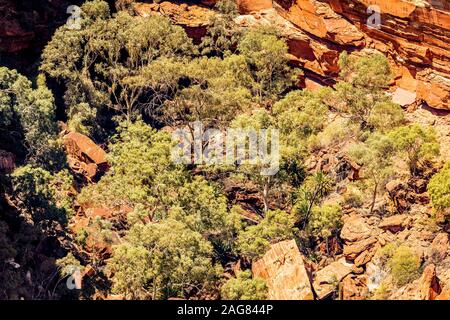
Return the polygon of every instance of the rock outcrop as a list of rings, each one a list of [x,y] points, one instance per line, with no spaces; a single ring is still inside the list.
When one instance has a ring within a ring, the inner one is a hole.
[[[341,300],[365,300],[367,297],[369,292],[367,286],[367,276],[357,276],[352,274],[344,278],[341,284],[340,295]]]
[[[352,51],[363,46],[381,51],[389,57],[394,71],[397,85],[402,88],[417,94],[417,98],[424,101],[431,107],[449,110],[450,86],[450,6],[447,0],[427,1],[419,1],[397,0],[388,2],[380,0],[276,0],[274,6],[280,13],[284,17],[295,25],[315,38],[339,45],[336,50],[348,50]],[[380,11],[380,24],[372,27],[367,23],[376,10]],[[368,12],[369,6],[373,10]]]
[[[107,166],[106,152],[92,141],[90,138],[82,134],[75,132],[68,132],[63,138],[64,145],[66,149],[67,157],[67,161],[72,171],[85,177],[89,182],[96,177],[98,173],[104,171]]]
[[[381,0],[277,0],[273,1],[265,0],[250,1],[246,0],[236,0],[241,14],[237,19],[238,24],[244,27],[266,24],[276,26],[287,39],[293,62],[304,68],[308,80],[301,81],[312,85],[317,81],[327,84],[339,74],[338,58],[341,51],[357,52],[364,49],[376,50],[388,56],[395,76],[395,85],[403,90],[397,95],[403,105],[411,104],[412,100],[423,101],[433,108],[450,110],[450,11],[448,2],[444,0],[434,0],[431,5],[426,1],[418,1],[398,0],[386,2]],[[146,15],[151,11],[156,11],[171,17],[177,23],[184,26],[190,35],[198,39],[203,35],[213,11],[196,5],[186,6],[165,1],[160,4],[149,4],[135,5],[136,12],[141,15]],[[368,22],[376,10],[380,10],[380,25],[371,26]],[[369,6],[373,11],[368,12]]]
[[[259,277],[266,280],[268,287],[268,299],[279,300],[311,300],[314,298],[307,269],[304,258],[300,253],[294,240],[286,240],[272,245],[269,251],[259,260],[253,263],[252,270],[254,276]]]
[[[337,289],[340,282],[348,275],[352,272],[352,268],[353,264],[347,263],[344,257],[328,265],[324,268],[318,271],[315,275],[313,285],[317,298],[321,300],[327,298],[334,293],[338,291]]]

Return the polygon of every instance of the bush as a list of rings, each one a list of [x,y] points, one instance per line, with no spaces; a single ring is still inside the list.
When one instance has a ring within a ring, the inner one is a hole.
[[[251,272],[248,270],[244,271],[238,272],[236,277],[229,280],[222,286],[221,291],[222,298],[226,300],[263,300],[267,298],[267,286],[264,280],[259,278],[252,278]]]
[[[37,168],[27,165],[15,170],[11,176],[12,193],[15,198],[20,201],[21,206],[33,215],[35,221],[50,219],[57,220],[61,222],[66,222],[73,214],[72,204],[73,200],[70,195],[73,183],[73,178],[66,170],[53,175],[49,172],[41,168]]]
[[[423,161],[432,159],[435,156],[439,155],[439,146],[435,132],[432,128],[424,127],[415,123],[414,125],[400,127],[389,133],[388,136],[393,142],[394,146],[398,153],[406,157],[407,159],[411,174],[416,175],[417,173],[418,165]]]
[[[430,195],[432,204],[434,208],[437,212],[442,212],[446,209],[450,208],[450,160],[440,172],[434,175],[431,179],[428,185],[428,191]]]
[[[342,226],[341,218],[343,213],[340,205],[336,204],[332,204],[330,205],[326,204],[319,207],[315,207],[312,212],[312,214],[308,223],[308,228],[314,236],[318,236],[320,237],[327,238],[338,232]]]
[[[284,240],[293,238],[293,218],[285,212],[280,210],[276,210],[274,211],[267,211],[264,219],[256,225],[248,227],[244,231],[239,234],[238,241],[238,247],[240,252],[247,257],[255,259],[261,257],[269,248],[271,243],[275,243]]]
[[[420,264],[421,266],[420,258],[409,248],[405,246],[401,246],[396,249],[391,257],[388,262],[388,266],[390,267],[393,280],[398,286],[402,286],[416,279],[420,276]]]
[[[364,204],[363,195],[362,191],[355,187],[349,187],[345,193],[343,197],[344,197],[344,203],[354,208],[358,208],[362,206]]]
[[[402,108],[397,104],[390,102],[383,102],[375,105],[368,119],[368,124],[374,128],[383,132],[387,130],[393,129],[403,124],[404,122],[404,114]]]

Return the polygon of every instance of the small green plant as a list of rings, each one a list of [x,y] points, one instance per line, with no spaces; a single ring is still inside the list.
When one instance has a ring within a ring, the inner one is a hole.
[[[360,206],[361,208],[364,203],[363,198],[363,194],[360,189],[359,189],[355,187],[349,187],[345,193],[343,197],[344,197],[344,203],[354,208],[359,208]]]
[[[267,286],[264,280],[260,278],[252,278],[251,272],[248,270],[238,272],[236,278],[231,278],[222,286],[221,291],[222,298],[226,300],[263,300],[267,298]]]
[[[339,231],[342,226],[341,218],[342,216],[342,209],[340,205],[336,204],[329,205],[325,204],[319,207],[315,207],[312,212],[312,214],[307,226],[308,228],[314,236],[318,236],[324,238],[328,238],[335,234]]]
[[[450,160],[440,172],[434,175],[431,179],[428,185],[428,191],[431,197],[431,202],[436,212],[443,212],[450,207]]]
[[[420,276],[420,259],[409,247],[403,246],[399,246],[395,251],[390,259],[389,258],[388,265],[391,270],[391,274],[393,278],[393,282],[398,286],[402,286],[416,279]]]
[[[82,246],[85,246],[86,244],[87,239],[89,235],[85,228],[81,228],[83,229],[78,230],[76,234],[75,241]]]

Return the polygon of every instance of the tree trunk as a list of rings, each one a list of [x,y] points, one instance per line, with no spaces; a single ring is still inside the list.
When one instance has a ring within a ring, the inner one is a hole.
[[[372,197],[372,201],[370,210],[370,214],[372,214],[375,204],[378,190],[378,183],[376,183],[374,187],[374,189]]]
[[[270,177],[267,177],[266,183],[265,183],[264,187],[263,196],[264,208],[264,212],[267,212],[268,210],[268,205],[269,207],[268,201],[269,191]]]

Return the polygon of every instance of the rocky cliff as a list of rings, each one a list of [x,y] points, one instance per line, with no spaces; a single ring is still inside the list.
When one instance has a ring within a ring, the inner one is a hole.
[[[273,5],[281,15],[298,27],[312,38],[334,45],[338,45],[337,50],[358,50],[362,47],[379,50],[388,56],[394,69],[396,84],[400,87],[417,94],[417,98],[425,101],[432,107],[443,109],[450,109],[449,101],[450,93],[450,3],[444,0],[434,1],[417,1],[397,0],[393,1],[361,0],[327,0],[323,1],[311,0],[281,1],[275,1]],[[374,27],[368,24],[378,9],[380,13],[380,24]]]
[[[366,48],[380,51],[389,57],[395,74],[395,84],[416,96],[418,100],[425,101],[430,107],[449,110],[450,86],[450,19],[449,2],[444,0],[428,1],[417,1],[397,0],[393,1],[371,0],[297,0],[251,1],[242,0],[238,2],[242,14],[251,14],[255,16],[273,16],[272,9],[298,29],[295,33],[289,30],[292,54],[300,60],[305,68],[324,78],[335,76],[338,71],[337,63],[339,52],[344,50],[357,51]],[[379,11],[381,24],[373,26],[368,25]]]
[[[331,83],[339,71],[337,64],[339,53],[345,50],[352,52],[368,49],[381,51],[389,57],[395,74],[395,85],[403,90],[400,95],[426,102],[429,106],[439,109],[449,110],[450,85],[450,3],[445,0],[393,0],[388,2],[379,0],[236,0],[241,14],[237,21],[244,27],[262,23],[270,23],[276,25],[288,39],[293,61],[303,67],[306,72],[305,86],[314,86],[318,83]],[[64,23],[68,16],[66,10],[68,5],[83,2],[59,0],[23,1],[0,0],[1,15],[0,36],[0,58],[3,64],[7,64],[20,69],[29,69],[29,57],[36,58],[56,27]],[[152,12],[169,16],[177,23],[185,27],[189,35],[201,39],[214,12],[211,8],[216,1],[165,1],[158,4],[147,1],[117,0],[116,5],[118,9],[133,8],[137,14],[145,16]],[[367,22],[373,22],[378,9],[380,13],[380,24],[373,27]]]
[[[397,0],[388,2],[380,0],[256,0],[236,0],[241,14],[236,20],[240,25],[246,27],[263,24],[275,25],[288,40],[292,61],[305,69],[304,85],[313,87],[318,84],[331,84],[339,72],[338,63],[339,54],[344,50],[357,53],[362,50],[377,50],[388,56],[395,74],[394,88],[400,88],[398,101],[411,101],[425,102],[433,108],[449,110],[450,86],[450,15],[449,4],[447,0],[419,1]],[[175,22],[186,27],[191,36],[202,36],[212,14],[211,5],[214,1],[196,1],[188,6],[179,2],[166,1],[159,4],[134,4],[135,11],[141,15],[157,12],[171,17]],[[375,16],[379,10],[380,16],[380,25],[374,25]]]

